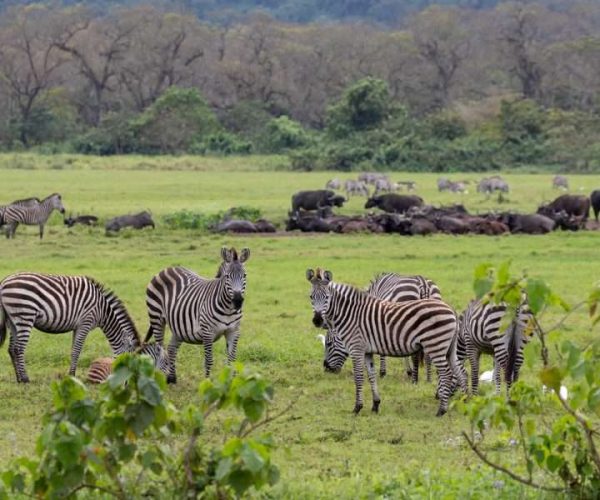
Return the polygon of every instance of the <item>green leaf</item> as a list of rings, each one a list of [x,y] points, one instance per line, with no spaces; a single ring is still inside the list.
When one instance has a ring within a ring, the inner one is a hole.
[[[596,387],[590,391],[588,395],[588,405],[592,410],[596,411],[600,405],[600,387]]]
[[[234,470],[228,477],[228,482],[234,490],[236,494],[240,496],[253,485],[253,476],[251,472],[243,470]]]
[[[564,463],[564,459],[557,455],[551,454],[547,457],[546,461],[546,465],[550,472],[555,472]]]
[[[241,457],[247,469],[255,474],[259,472],[263,467],[265,465],[265,461],[259,452],[248,445],[246,445],[242,450]]]
[[[232,462],[231,458],[227,457],[220,460],[217,466],[215,473],[215,477],[217,481],[221,481],[230,473],[232,466]]]
[[[491,273],[493,269],[492,264],[488,263],[483,263],[478,265],[475,269],[474,274],[474,279],[473,288],[477,299],[479,299],[491,290],[493,286],[493,280],[491,276]]]
[[[506,285],[509,281],[510,275],[509,268],[510,270],[511,260],[503,262],[499,267],[497,274],[497,281],[496,286],[501,287]]]
[[[121,387],[132,378],[133,374],[129,367],[121,365],[116,368],[114,372],[110,375],[108,379],[108,383],[109,387],[113,390]]]
[[[550,289],[544,281],[539,279],[527,279],[526,289],[529,306],[533,314],[536,315],[542,310],[550,294]]]
[[[138,388],[141,394],[142,399],[151,405],[156,406],[160,404],[162,399],[162,395],[159,387],[155,380],[149,378],[143,377],[138,380]]]
[[[556,367],[552,367],[550,368],[546,368],[541,371],[539,376],[543,384],[552,389],[558,394],[562,380],[562,374],[560,369]]]

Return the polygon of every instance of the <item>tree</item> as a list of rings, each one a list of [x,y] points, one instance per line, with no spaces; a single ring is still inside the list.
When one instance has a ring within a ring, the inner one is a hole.
[[[45,93],[57,82],[57,70],[65,63],[65,59],[52,43],[53,34],[56,27],[52,12],[37,3],[33,5],[19,8],[10,11],[5,19],[5,23],[0,34],[0,74],[3,84],[7,87],[12,99],[17,104],[18,114],[17,128],[20,141],[27,147],[33,129],[40,125],[40,119],[45,120],[46,113],[41,106],[36,111],[35,106],[45,97]]]
[[[170,87],[132,123],[138,143],[138,148],[141,152],[156,153],[177,153],[186,151],[195,141],[201,141],[203,137],[219,130],[220,126],[215,116],[199,93],[197,89],[186,89],[175,87]]]

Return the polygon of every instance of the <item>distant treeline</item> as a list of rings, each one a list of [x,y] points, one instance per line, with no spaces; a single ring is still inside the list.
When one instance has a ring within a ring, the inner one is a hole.
[[[153,154],[170,153],[227,154],[289,152],[294,168],[386,168],[430,170],[488,169],[525,164],[550,165],[582,171],[599,170],[600,148],[600,2],[585,0],[532,3],[450,2],[451,6],[427,6],[429,2],[388,2],[416,8],[400,27],[388,28],[362,22],[290,24],[259,12],[243,18],[233,15],[213,23],[198,18],[200,8],[254,7],[254,2],[197,2],[190,0],[170,13],[163,3],[97,2],[49,8],[39,3],[5,8],[0,22],[0,147],[6,150],[32,148],[47,151],[75,151],[102,154],[135,152]],[[384,2],[322,2],[323,12],[351,12],[380,5]],[[287,2],[263,2],[263,6],[278,10]],[[354,17],[341,13],[336,18]]]

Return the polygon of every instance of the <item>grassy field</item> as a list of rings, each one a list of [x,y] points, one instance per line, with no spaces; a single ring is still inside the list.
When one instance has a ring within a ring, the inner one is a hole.
[[[387,494],[392,498],[401,497],[405,488],[415,497],[448,498],[448,490],[459,496],[479,498],[485,494],[510,498],[533,495],[506,481],[500,489],[493,482],[502,478],[483,468],[458,437],[468,424],[455,410],[437,420],[433,384],[411,385],[403,373],[401,360],[389,360],[388,377],[381,381],[382,413],[373,416],[366,410],[356,419],[352,414],[354,387],[349,363],[340,375],[329,375],[322,372],[322,348],[316,337],[304,274],[307,267],[321,266],[331,270],[338,281],[365,286],[375,273],[385,270],[424,274],[437,281],[448,303],[461,310],[472,297],[473,266],[483,261],[499,263],[510,258],[514,271],[524,269],[543,278],[570,303],[578,302],[600,276],[597,232],[557,233],[544,236],[482,236],[409,238],[392,235],[308,235],[228,236],[165,229],[160,216],[182,209],[211,212],[241,205],[255,206],[276,223],[282,224],[294,190],[322,187],[332,173],[294,173],[262,170],[255,162],[243,170],[207,168],[171,171],[155,165],[152,170],[114,167],[112,159],[95,159],[93,168],[2,169],[2,201],[60,191],[68,212],[97,214],[104,217],[150,208],[158,224],[156,230],[125,231],[116,237],[105,238],[103,228],[65,228],[56,214],[41,243],[35,227],[19,228],[14,242],[0,238],[0,277],[21,270],[92,275],[112,288],[125,301],[142,334],[147,330],[144,289],[152,276],[166,265],[182,264],[210,277],[217,270],[220,246],[250,247],[252,253],[247,265],[248,284],[238,359],[267,376],[275,384],[277,409],[296,403],[286,415],[266,427],[280,445],[274,456],[283,476],[271,494],[276,497],[302,498],[365,497]],[[34,332],[26,353],[31,385],[17,386],[5,345],[0,355],[0,463],[32,450],[42,414],[50,407],[49,383],[67,373],[71,339],[69,335],[52,336]],[[179,407],[193,400],[203,373],[203,348],[183,345],[178,360],[179,384],[168,389],[168,397]],[[501,206],[530,211],[544,199],[553,198],[549,175],[509,175],[510,202]],[[463,202],[472,212],[498,207],[497,203],[472,192],[463,196],[436,193],[436,175],[393,174],[395,180],[416,180],[419,194],[431,203]],[[92,359],[109,354],[109,347],[100,331],[91,333],[80,360],[79,373],[84,374]],[[594,337],[584,312],[574,314],[564,333],[583,343]],[[600,186],[600,176],[569,177],[574,191],[587,193]],[[512,450],[501,435],[492,453],[510,457]],[[353,199],[343,213],[362,213],[365,199]],[[224,362],[224,342],[215,345],[217,370]],[[213,422],[210,434],[218,440],[220,422]],[[478,179],[478,175],[453,175],[457,179]],[[39,164],[57,160],[51,157],[38,159]],[[370,391],[366,385],[366,409],[370,403]],[[524,369],[523,377],[533,377],[531,369]],[[552,312],[544,319],[551,322],[557,313]],[[485,359],[484,368],[489,369],[492,361]]]

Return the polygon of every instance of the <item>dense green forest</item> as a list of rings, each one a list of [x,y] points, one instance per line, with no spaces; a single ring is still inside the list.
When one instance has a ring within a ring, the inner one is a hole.
[[[455,170],[487,170],[524,165],[587,172],[600,168],[600,3],[591,0],[523,2],[454,1],[432,6],[426,1],[387,2],[386,26],[373,14],[384,2],[303,2],[239,2],[191,0],[187,2],[102,2],[4,5],[0,25],[0,147],[5,150],[28,149],[106,154],[137,152],[149,154],[175,153],[216,154],[288,153],[292,168]],[[288,4],[308,9],[306,16],[281,15]]]

